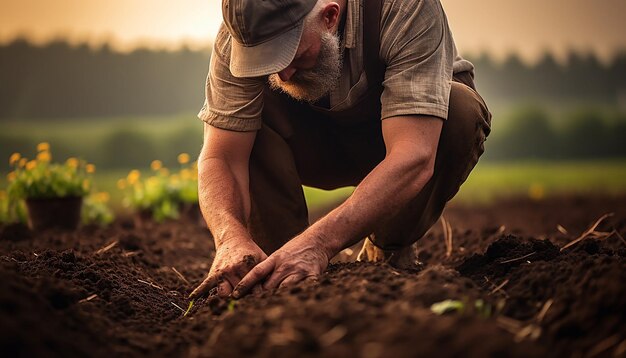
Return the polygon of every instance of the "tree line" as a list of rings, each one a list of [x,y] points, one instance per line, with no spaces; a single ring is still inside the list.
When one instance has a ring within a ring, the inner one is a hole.
[[[579,108],[560,114],[552,114],[541,107],[533,105],[525,105],[517,108],[499,122],[494,121],[491,136],[486,140],[484,160],[526,160],[530,159],[547,160],[566,160],[599,159],[626,158],[626,113],[598,108]]]
[[[63,41],[56,41],[38,47],[25,40],[16,40],[0,47],[0,119],[20,119],[91,118],[107,116],[164,115],[198,111],[202,104],[210,51],[194,51],[187,49],[174,51],[138,49],[129,53],[116,52],[106,45],[95,49],[85,44],[71,45]],[[610,65],[603,65],[596,57],[571,52],[565,65],[560,65],[549,53],[535,65],[526,64],[514,55],[501,63],[486,54],[467,59],[475,63],[479,90],[488,103],[517,103],[521,101],[544,103],[563,101],[599,102],[605,105],[623,106],[626,95],[626,53],[619,54]]]

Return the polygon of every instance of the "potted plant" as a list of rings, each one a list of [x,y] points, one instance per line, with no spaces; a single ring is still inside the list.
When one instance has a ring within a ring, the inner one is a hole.
[[[8,193],[10,201],[14,203],[20,200],[25,200],[28,213],[28,222],[31,229],[40,230],[55,228],[70,230],[76,229],[80,222],[83,197],[89,193],[91,188],[91,175],[95,170],[95,166],[77,158],[70,158],[63,163],[53,163],[49,144],[44,142],[38,145],[36,159],[32,160],[22,157],[18,152],[11,155],[9,162],[13,170],[8,175]]]
[[[151,163],[152,175],[142,178],[141,173],[135,169],[129,172],[126,178],[120,179],[117,184],[118,188],[125,191],[124,205],[133,209],[138,213],[139,224],[147,219],[151,218],[159,222],[169,219],[179,219],[182,215],[196,220],[199,216],[197,185],[197,162],[190,163],[189,154],[183,153],[178,156],[178,161],[181,166],[179,171],[173,172],[163,166],[161,161],[155,160]]]

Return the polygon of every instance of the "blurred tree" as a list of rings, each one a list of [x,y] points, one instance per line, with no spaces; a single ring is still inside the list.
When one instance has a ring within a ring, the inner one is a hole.
[[[510,124],[501,135],[503,141],[500,145],[499,151],[503,157],[516,159],[523,158],[530,158],[534,159],[543,158],[553,158],[557,155],[555,143],[556,136],[546,112],[538,107],[530,106],[518,109],[510,119]]]
[[[197,112],[203,103],[204,88],[210,55],[209,51],[192,51],[187,48],[176,51],[162,51],[139,49],[129,53],[117,53],[107,45],[94,49],[84,44],[73,46],[59,39],[44,46],[34,46],[23,39],[0,46],[0,118],[80,118],[95,119],[104,116],[143,115],[165,115],[186,112]],[[606,104],[617,104],[619,93],[626,94],[626,53],[620,53],[609,66],[599,62],[595,56],[571,52],[565,64],[557,63],[552,55],[546,54],[534,67],[525,63],[513,53],[500,64],[484,52],[475,58],[467,57],[476,66],[476,81],[479,91],[488,103],[519,103],[526,100],[549,105],[558,101],[581,102],[599,101]]]
[[[580,109],[567,115],[564,124],[561,143],[562,143],[561,151],[569,158],[600,158],[611,154],[609,149],[607,124],[601,112],[598,110],[588,109]]]
[[[158,158],[158,156],[155,152],[155,145],[146,135],[132,129],[122,128],[111,133],[103,142],[101,148],[103,157],[102,162],[104,167],[113,168],[134,168],[145,167],[150,164],[150,160]]]
[[[182,153],[186,153],[190,154],[194,161],[197,156],[198,156],[202,147],[203,139],[203,129],[202,122],[198,120],[196,125],[183,128],[172,134],[167,141],[167,150],[172,152],[162,158],[172,158],[172,162],[166,162],[167,165],[172,165],[176,163],[175,160],[177,154]]]

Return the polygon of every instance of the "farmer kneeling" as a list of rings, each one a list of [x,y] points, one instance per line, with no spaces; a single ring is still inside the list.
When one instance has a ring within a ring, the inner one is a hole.
[[[199,189],[201,210],[215,241],[216,255],[208,276],[191,296],[203,295],[216,286],[219,295],[239,297],[251,291],[271,289],[321,275],[333,256],[367,236],[359,259],[368,261],[387,260],[396,267],[410,265],[416,258],[412,245],[438,220],[447,201],[455,195],[483,152],[483,143],[490,130],[491,114],[474,87],[474,65],[459,56],[440,0],[223,0],[223,22],[214,44],[206,86],[206,102],[198,116],[204,121],[204,145],[199,158]],[[356,185],[354,193],[341,205],[310,226],[302,185],[328,189]]]

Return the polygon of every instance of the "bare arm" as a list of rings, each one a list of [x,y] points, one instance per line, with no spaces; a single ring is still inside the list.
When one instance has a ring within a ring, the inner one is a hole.
[[[358,186],[352,196],[337,208],[321,219],[258,265],[243,278],[233,294],[237,297],[243,294],[267,277],[263,287],[270,289],[320,274],[326,267],[330,259],[341,250],[357,242],[372,231],[379,220],[395,214],[420,192],[431,177],[433,172],[438,143],[443,123],[441,118],[430,116],[403,116],[388,118],[383,121],[382,129],[386,147],[386,157]]]
[[[344,248],[351,246],[373,231],[377,222],[382,218],[396,215],[412,199],[419,193],[432,176],[443,120],[437,117],[427,116],[415,117],[394,117],[383,120],[383,135],[387,151],[385,159],[358,185],[354,192],[344,203],[310,227],[312,235],[325,237],[327,253],[331,258]]]
[[[190,296],[193,297],[204,294],[214,287],[218,287],[218,295],[223,296],[229,295],[242,277],[256,264],[268,257],[253,241],[247,228],[250,212],[249,175],[248,171],[250,154],[255,140],[256,132],[236,132],[224,130],[205,124],[204,133],[204,145],[200,155],[198,164],[199,176],[199,201],[201,210],[215,241],[216,257],[206,279]]]
[[[247,229],[247,221],[250,215],[249,175],[248,170],[249,158],[256,134],[256,132],[235,132],[224,130],[205,124],[204,131],[204,144],[198,161],[199,201],[202,213],[215,240],[216,247],[234,237],[245,237],[250,238]]]

